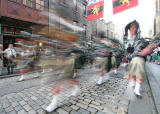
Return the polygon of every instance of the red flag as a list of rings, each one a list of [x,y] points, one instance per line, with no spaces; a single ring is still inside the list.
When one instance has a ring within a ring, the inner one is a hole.
[[[87,20],[88,21],[89,21],[101,18],[102,16],[103,18],[103,11],[104,7],[103,9],[104,5],[104,0],[99,2],[98,2],[89,6],[88,7]]]
[[[112,0],[113,6],[113,14],[115,14],[123,11],[129,9],[138,5],[138,0]]]

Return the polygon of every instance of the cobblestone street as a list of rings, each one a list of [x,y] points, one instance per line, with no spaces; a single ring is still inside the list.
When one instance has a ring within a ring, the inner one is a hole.
[[[69,94],[72,90],[73,89],[69,89],[63,92],[61,96],[60,107],[55,110],[55,112],[50,113],[53,114],[57,114],[55,113],[64,114],[69,114],[67,113],[75,114],[79,114],[77,113],[83,114],[98,113],[96,114],[106,113],[110,114],[123,113],[128,112],[129,98],[130,97],[125,96],[125,91],[127,88],[127,80],[122,78],[111,77],[108,81],[99,86],[96,83],[99,77],[98,74],[99,74],[98,70],[97,72],[92,69],[87,69],[79,71],[79,75],[78,79],[79,83],[80,91],[77,97],[70,96]],[[41,84],[38,86],[33,87],[16,92],[8,94],[5,95],[0,98],[0,113],[3,114],[7,113],[8,114],[33,114],[40,113],[38,114],[43,114],[47,113],[44,110],[49,104],[51,101],[53,95],[51,90],[53,86],[56,83],[51,83],[47,84]],[[12,81],[17,79],[17,77],[12,77]]]

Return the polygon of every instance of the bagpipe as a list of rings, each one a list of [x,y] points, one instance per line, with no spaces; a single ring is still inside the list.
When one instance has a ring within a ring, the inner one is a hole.
[[[138,28],[135,39],[133,45],[129,45],[126,50],[129,54],[132,54],[134,52],[135,48],[134,49],[135,41],[140,38],[140,32],[141,34],[139,23],[135,20],[126,25],[125,29],[125,33],[123,39],[125,44],[126,43],[127,45],[128,37],[128,30],[129,30],[132,23],[136,23],[136,24]]]

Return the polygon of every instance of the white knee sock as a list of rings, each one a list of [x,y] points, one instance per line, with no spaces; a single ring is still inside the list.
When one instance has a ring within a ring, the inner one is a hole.
[[[137,81],[136,84],[134,91],[135,94],[141,96],[140,90],[141,86],[141,83],[140,85]]]
[[[19,77],[19,81],[25,80],[24,79],[24,75],[21,75],[20,79]]]
[[[129,81],[129,86],[133,88],[134,87],[135,87],[136,82],[134,81],[136,80],[132,79]]]
[[[77,77],[77,73],[74,73],[72,77],[72,78],[76,78]]]
[[[78,85],[74,85],[73,89],[74,87],[72,94],[70,95],[75,96],[78,94],[79,90],[79,89]]]
[[[50,104],[46,109],[47,112],[51,112],[57,108],[58,106],[58,96],[54,96],[51,103]]]
[[[99,85],[103,83],[103,78],[104,77],[100,76],[98,81],[97,84]]]
[[[114,69],[114,74],[117,74],[117,69]]]

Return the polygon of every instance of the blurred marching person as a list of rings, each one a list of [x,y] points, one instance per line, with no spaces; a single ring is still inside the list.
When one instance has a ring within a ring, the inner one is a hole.
[[[28,61],[26,61],[26,62],[20,70],[21,77],[20,75],[19,81],[24,81],[25,79],[25,74],[27,74],[27,73],[32,71],[36,69],[36,63],[40,62],[39,61],[39,56],[40,58],[39,53],[40,50],[38,48],[32,52],[31,55],[33,55],[33,58]],[[22,52],[21,55],[22,57],[29,56],[28,52],[30,51],[26,50],[26,52]],[[38,77],[39,73],[38,75],[38,71],[35,76],[34,74],[34,77]]]
[[[111,60],[112,66],[114,69],[114,74],[117,74],[117,70],[118,68],[116,60],[116,54],[114,53],[112,53],[112,57]]]
[[[75,60],[74,65],[73,74],[72,78],[76,78],[78,73],[78,60],[80,55],[77,53],[73,53],[70,55],[74,56]]]
[[[125,67],[126,66],[128,61],[126,56],[124,54],[122,57],[122,66]]]
[[[60,75],[58,77],[64,80],[61,81],[60,79],[56,84],[55,83],[52,90],[53,92],[53,98],[51,102],[47,107],[46,110],[47,112],[51,112],[53,111],[60,106],[61,106],[63,101],[62,100],[62,95],[64,99],[65,96],[65,100],[72,96],[76,96],[79,92],[78,80],[76,79],[72,79],[77,77],[75,76],[73,76],[75,72],[74,73],[75,68],[74,70],[75,60],[77,55],[75,54],[73,55],[72,53],[72,56],[67,58],[65,58],[62,60],[56,60],[58,61],[57,63],[57,67],[62,70]]]
[[[99,80],[98,80],[97,84],[100,85],[105,82],[105,81],[109,79],[109,71],[111,70],[112,66],[111,58],[112,56],[112,52],[108,51],[106,52],[105,53],[105,54],[103,58],[103,60],[100,66],[101,67],[101,71]]]
[[[157,44],[153,43],[150,44],[144,39],[140,37],[140,31],[139,24],[136,20],[126,25],[125,30],[125,37],[129,38],[129,42],[128,40],[126,47],[127,54],[130,60],[131,60],[129,64],[129,82],[130,86],[134,88],[134,93],[138,98],[142,98],[141,92],[140,92],[142,84],[143,84],[145,76],[146,76],[145,64],[145,60],[146,56],[152,53],[153,49],[157,47]],[[128,36],[128,29],[130,32],[130,36]]]
[[[117,71],[122,61],[122,57],[120,53],[118,52],[116,52],[115,55],[116,60],[116,64],[114,66],[114,74],[118,74],[118,72]]]
[[[13,69],[16,64],[14,61],[14,60],[16,57],[16,53],[15,49],[14,49],[12,44],[9,44],[7,49],[6,49],[1,53],[5,53],[7,55],[5,56],[7,59],[7,64],[8,74],[12,74],[13,73]]]
[[[21,81],[25,80],[25,76],[24,78],[25,74],[27,74],[29,72],[33,71],[35,69],[35,65],[37,61],[35,58],[27,62],[25,66],[24,67],[20,69],[21,77],[20,75],[19,81]],[[34,74],[34,77],[38,77],[38,71],[35,76]]]

